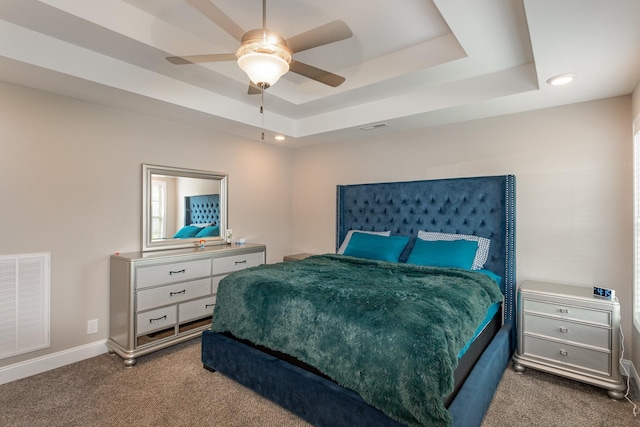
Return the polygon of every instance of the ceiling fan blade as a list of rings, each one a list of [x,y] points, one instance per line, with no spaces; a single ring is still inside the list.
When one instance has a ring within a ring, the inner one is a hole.
[[[339,41],[350,38],[353,34],[352,32],[345,22],[337,20],[315,28],[295,36],[287,39],[287,44],[290,50],[294,53],[299,52],[327,44],[333,43]]]
[[[199,55],[179,56],[167,57],[166,59],[173,64],[178,65],[193,64],[198,63],[213,62],[230,61],[234,61],[238,58],[235,53],[229,53],[227,54],[211,54]]]
[[[332,73],[307,64],[298,61],[292,60],[290,64],[290,71],[333,87],[338,87],[345,81],[344,77]]]
[[[209,19],[218,26],[236,39],[241,40],[245,31],[241,28],[222,11],[208,0],[186,0],[188,3]]]
[[[261,92],[262,92],[260,88],[252,82],[250,82],[248,88],[248,94],[250,95],[254,95],[261,94]]]

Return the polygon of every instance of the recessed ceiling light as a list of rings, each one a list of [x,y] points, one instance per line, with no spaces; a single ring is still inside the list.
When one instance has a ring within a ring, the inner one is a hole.
[[[285,140],[285,136],[281,135],[276,135],[275,138],[275,140],[279,141],[283,141]]]
[[[547,83],[554,86],[564,85],[570,83],[575,79],[576,75],[577,74],[571,73],[566,73],[558,75],[552,77],[547,80]]]

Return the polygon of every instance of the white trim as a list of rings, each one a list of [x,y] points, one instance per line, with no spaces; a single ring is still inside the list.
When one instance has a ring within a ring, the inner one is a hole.
[[[103,354],[108,351],[105,339],[81,346],[65,350],[52,354],[20,362],[0,368],[0,384],[4,384],[13,381],[31,376],[73,363]]]
[[[634,119],[632,124],[632,128],[633,132],[634,135],[640,132],[640,114],[638,114]]]

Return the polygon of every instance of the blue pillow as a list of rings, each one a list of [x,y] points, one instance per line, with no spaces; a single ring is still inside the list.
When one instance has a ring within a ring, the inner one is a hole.
[[[344,255],[383,261],[397,262],[402,252],[410,238],[403,236],[386,236],[364,233],[353,233],[345,251]]]
[[[219,226],[209,226],[207,227],[201,228],[199,232],[195,235],[196,238],[211,237],[215,237],[220,236],[220,231]]]
[[[202,228],[193,226],[186,226],[182,228],[172,237],[175,238],[190,238],[195,237]]]
[[[452,267],[470,270],[478,248],[478,241],[459,240],[447,241],[442,240],[432,241],[417,239],[407,262],[409,264],[443,267]]]
[[[498,285],[499,286],[500,285],[502,281],[502,277],[494,273],[489,270],[483,269],[479,269],[481,270],[474,270],[480,273],[482,273],[488,276],[494,280]]]

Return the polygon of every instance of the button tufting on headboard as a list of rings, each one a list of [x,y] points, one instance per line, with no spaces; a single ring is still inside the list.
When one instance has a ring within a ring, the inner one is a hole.
[[[502,176],[372,184],[365,184],[338,186],[336,242],[336,249],[349,229],[360,229],[366,231],[381,231],[390,230],[392,235],[410,235],[410,241],[400,260],[405,262],[413,246],[418,230],[436,231],[449,233],[472,234],[491,239],[490,253],[485,267],[504,278],[503,287],[507,296],[505,319],[512,319],[515,294],[515,177]]]

